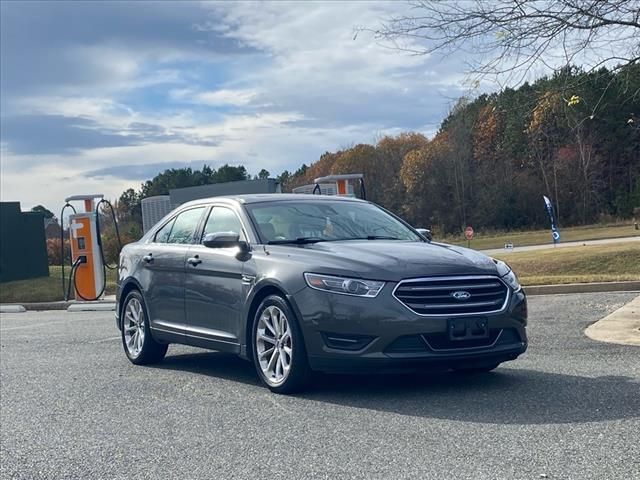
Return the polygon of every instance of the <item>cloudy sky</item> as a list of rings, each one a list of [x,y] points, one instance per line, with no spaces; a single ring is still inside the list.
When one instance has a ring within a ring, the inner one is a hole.
[[[57,213],[66,195],[98,192],[114,198],[164,169],[179,166],[242,164],[253,174],[265,168],[275,175],[313,161],[322,153],[361,142],[372,142],[382,134],[411,130],[433,134],[454,99],[465,92],[462,59],[410,56],[379,44],[368,33],[353,34],[358,27],[373,27],[408,8],[404,2],[179,3],[105,2],[46,2],[1,2],[1,100],[1,200],[21,200],[23,210],[42,203]]]

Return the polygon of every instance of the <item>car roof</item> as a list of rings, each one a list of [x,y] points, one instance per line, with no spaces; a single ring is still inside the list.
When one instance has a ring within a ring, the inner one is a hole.
[[[169,217],[174,216],[187,209],[195,206],[204,205],[208,205],[212,203],[225,203],[230,205],[251,204],[288,201],[303,201],[324,202],[328,201],[355,202],[370,203],[366,201],[352,197],[306,194],[290,194],[274,193],[272,194],[255,194],[233,195],[209,197],[190,201],[180,205],[173,210],[159,221],[150,229],[144,234],[140,241],[148,241],[166,221]]]
[[[271,194],[250,194],[238,195],[218,196],[199,199],[188,202],[182,205],[182,207],[202,204],[206,204],[214,202],[221,202],[245,204],[290,201],[334,201],[357,202],[362,202],[363,200],[351,197],[334,196],[326,195],[300,194],[291,194],[273,193]]]

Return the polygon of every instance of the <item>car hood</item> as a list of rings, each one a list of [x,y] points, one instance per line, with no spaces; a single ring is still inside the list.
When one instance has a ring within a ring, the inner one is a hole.
[[[321,242],[314,244],[298,246],[269,246],[268,249],[274,254],[284,254],[292,260],[308,265],[307,271],[389,281],[397,281],[408,278],[450,275],[497,275],[496,265],[490,257],[470,249],[438,243],[389,241],[375,240],[373,241],[355,241]]]

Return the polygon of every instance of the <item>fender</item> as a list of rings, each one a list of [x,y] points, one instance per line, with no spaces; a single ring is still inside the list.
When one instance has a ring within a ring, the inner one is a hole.
[[[141,285],[134,277],[128,277],[120,283],[117,287],[116,292],[116,306],[115,313],[116,325],[119,331],[122,327],[121,320],[122,303],[124,299],[122,293],[129,290],[132,285],[139,290],[144,298],[145,292]],[[146,303],[145,306],[146,309]]]
[[[298,318],[301,318],[301,314],[292,294],[288,290],[281,281],[271,277],[262,277],[252,285],[245,300],[241,318],[243,321],[241,322],[242,330],[239,337],[241,339],[240,354],[242,358],[248,359],[247,348],[249,342],[247,337],[249,329],[249,323],[253,320],[252,309],[257,307],[254,302],[266,288],[270,288],[278,290],[282,294],[289,304]]]

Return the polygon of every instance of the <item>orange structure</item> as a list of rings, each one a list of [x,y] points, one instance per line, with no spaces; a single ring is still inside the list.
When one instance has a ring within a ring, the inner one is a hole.
[[[321,189],[320,184],[329,184],[334,183],[336,195],[343,196],[357,196],[356,192],[360,191],[360,198],[365,198],[366,196],[364,188],[364,175],[360,173],[356,173],[352,174],[339,174],[316,178],[314,182],[317,187],[318,188],[313,191]]]
[[[94,200],[103,198],[103,194],[94,194],[92,195],[78,195],[67,197],[64,201],[83,201],[85,211],[76,213],[69,216],[69,222],[71,258],[73,264],[78,263],[73,274],[75,278],[71,280],[74,285],[75,300],[95,300],[103,293],[105,284],[104,273],[104,268],[101,250]]]

